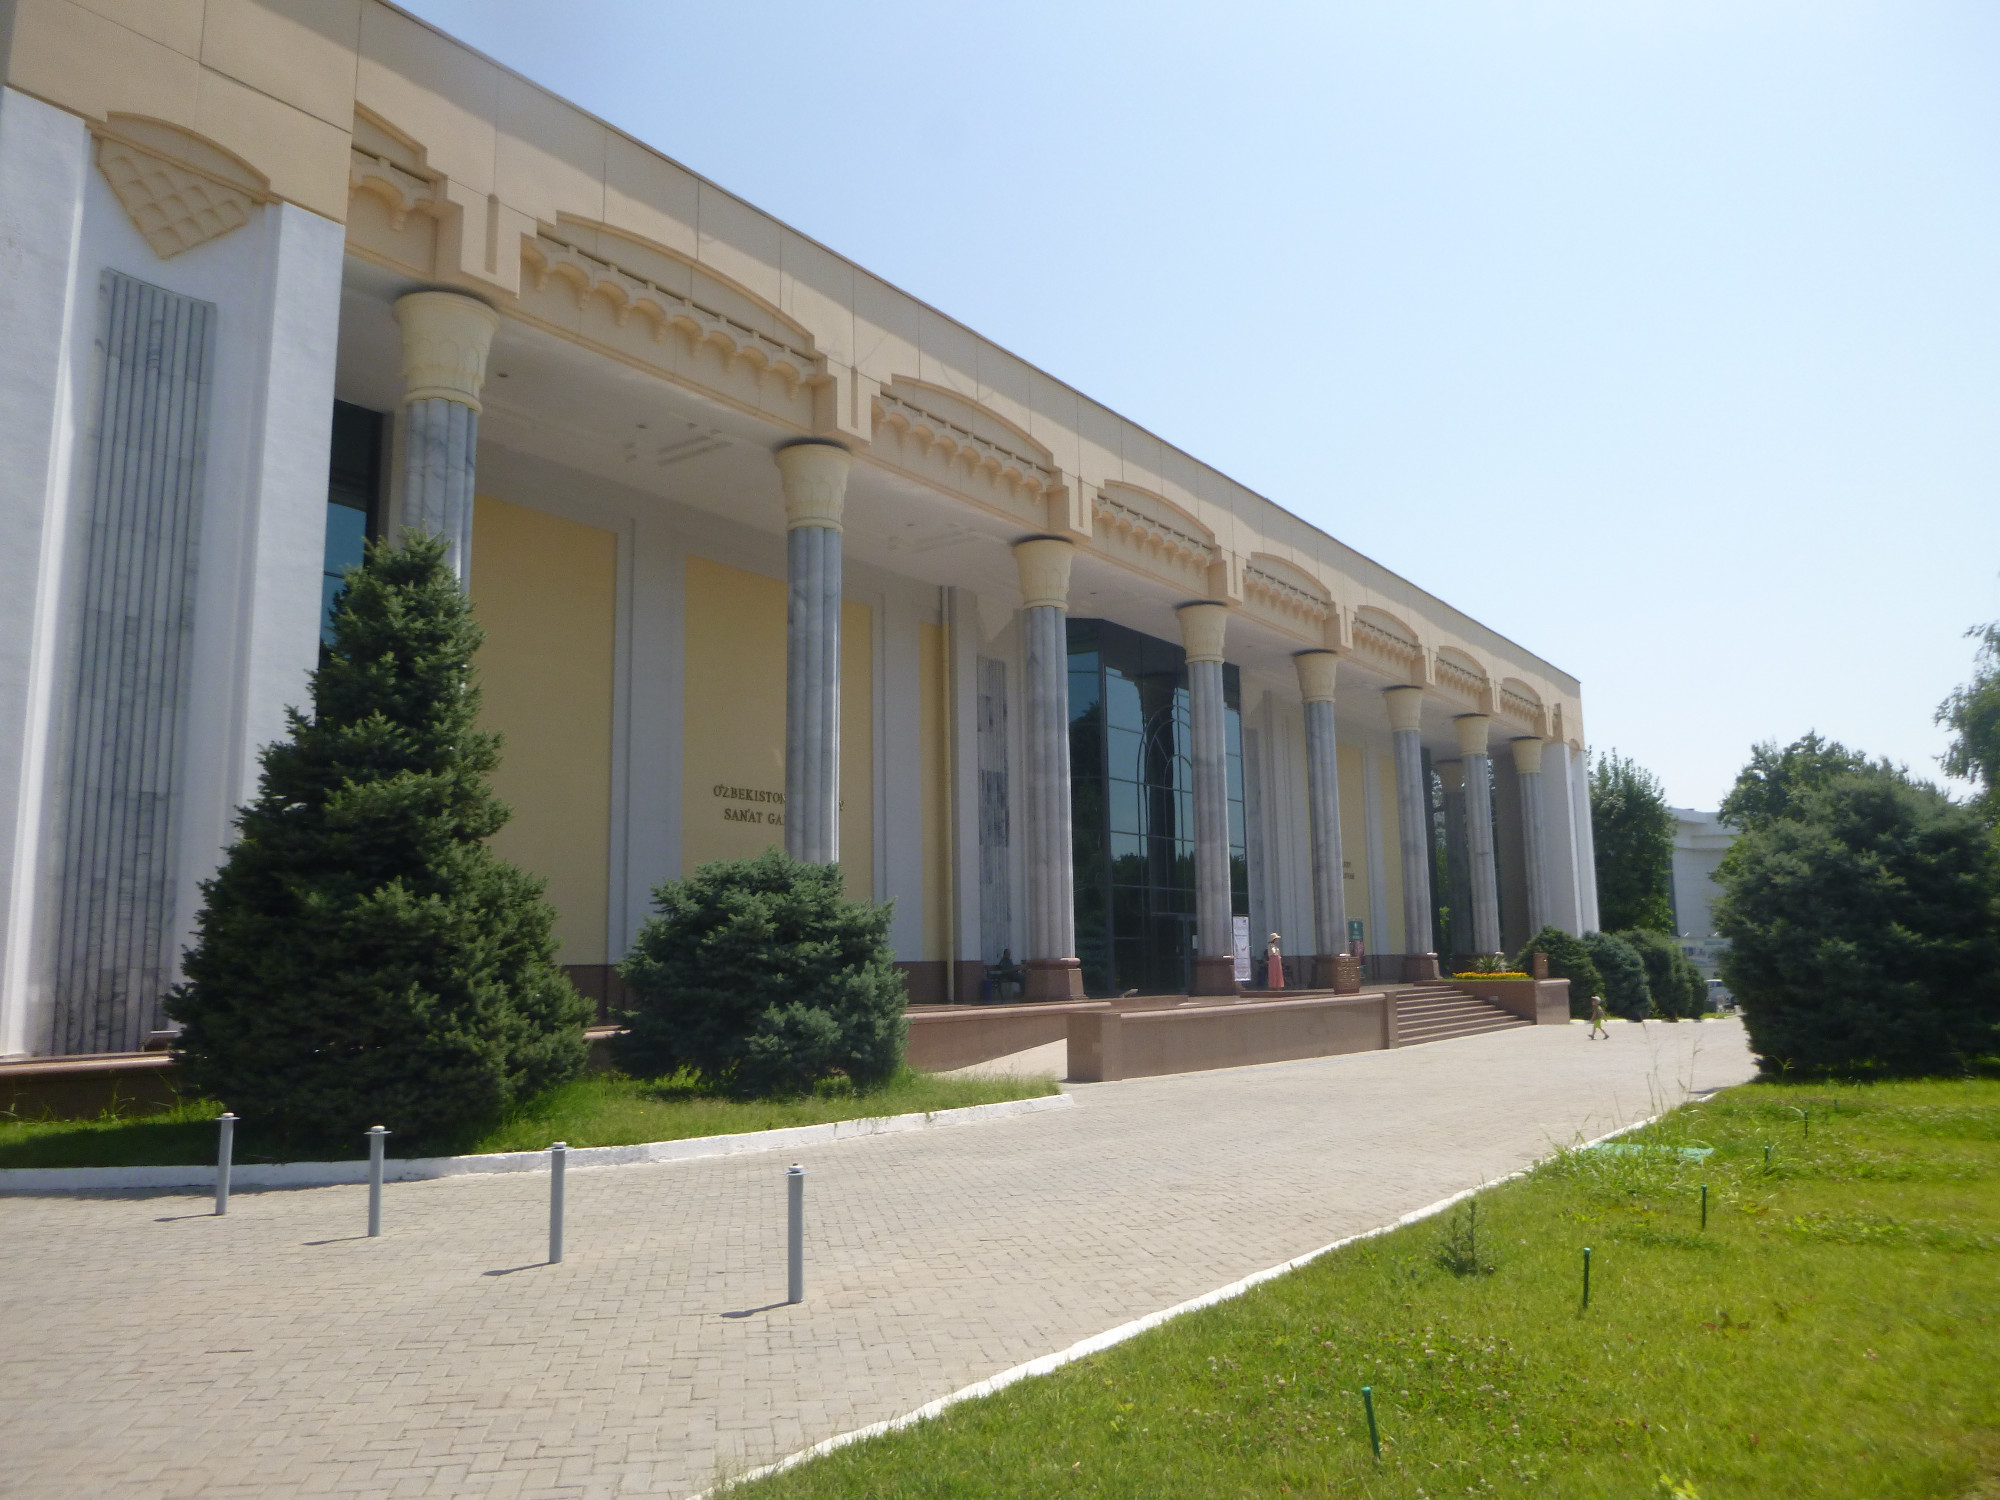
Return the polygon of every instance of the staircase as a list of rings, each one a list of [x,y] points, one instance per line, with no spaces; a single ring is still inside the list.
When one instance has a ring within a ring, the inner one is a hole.
[[[1442,983],[1392,987],[1388,992],[1396,1007],[1398,1046],[1407,1046],[1527,1026],[1532,1023],[1498,1005]]]

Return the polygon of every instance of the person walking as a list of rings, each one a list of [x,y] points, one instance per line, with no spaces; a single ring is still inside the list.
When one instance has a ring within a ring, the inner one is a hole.
[[[1608,1030],[1605,1026],[1606,1012],[1601,996],[1593,995],[1591,999],[1591,1029],[1588,1039],[1597,1039],[1600,1034],[1608,1039]]]

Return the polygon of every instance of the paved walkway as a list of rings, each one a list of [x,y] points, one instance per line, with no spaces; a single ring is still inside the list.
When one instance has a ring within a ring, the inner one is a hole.
[[[1696,1090],[1742,1081],[1752,1071],[1738,1024],[1615,1026],[1610,1041],[1586,1042],[1583,1027],[1524,1029],[1391,1052],[1077,1088],[1078,1108],[977,1126],[809,1148],[807,1302],[774,1307],[783,1295],[783,1157],[755,1156],[572,1172],[565,1264],[544,1267],[547,1177],[463,1178],[390,1187],[384,1238],[363,1239],[365,1188],[239,1193],[226,1220],[205,1216],[201,1197],[0,1198],[0,1494],[28,1497],[551,1496],[676,1495],[921,1402],[1523,1165],[1556,1144],[1616,1127]]]

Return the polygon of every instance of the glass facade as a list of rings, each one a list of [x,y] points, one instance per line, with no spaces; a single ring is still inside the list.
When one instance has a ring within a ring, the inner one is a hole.
[[[1185,992],[1191,975],[1195,938],[1193,794],[1187,673],[1182,647],[1104,621],[1087,619],[1068,622],[1072,800],[1076,935],[1086,991],[1093,995]],[[1233,913],[1248,913],[1239,674],[1234,666],[1224,665]]]
[[[366,540],[378,534],[381,455],[383,416],[371,410],[336,400],[334,407],[322,583],[322,641],[329,641],[333,602],[342,585],[344,570],[362,564]]]

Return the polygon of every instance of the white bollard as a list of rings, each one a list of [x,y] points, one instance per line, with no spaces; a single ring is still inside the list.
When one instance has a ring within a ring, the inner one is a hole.
[[[379,1237],[381,1233],[381,1208],[384,1173],[385,1140],[389,1132],[383,1127],[378,1125],[368,1130],[369,1157],[368,1237]]]
[[[566,1159],[567,1149],[566,1143],[558,1141],[551,1146],[551,1184],[548,1263],[557,1264],[563,1260],[563,1225]]]
[[[215,1216],[227,1215],[233,1152],[234,1127],[238,1117],[228,1111],[219,1117],[218,1157],[215,1184]]]
[[[795,1163],[787,1172],[788,1203],[788,1303],[797,1304],[803,1302],[803,1200],[805,1171]]]

